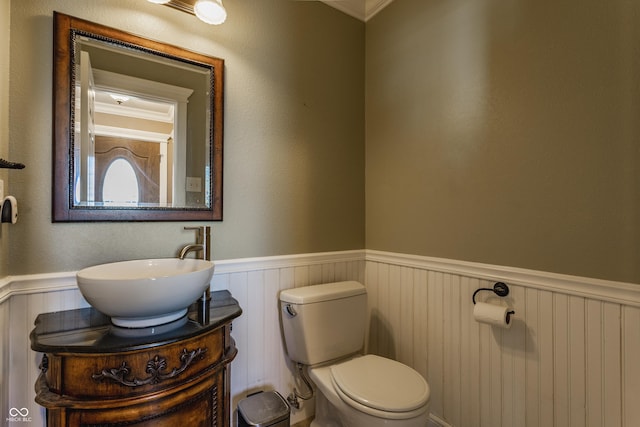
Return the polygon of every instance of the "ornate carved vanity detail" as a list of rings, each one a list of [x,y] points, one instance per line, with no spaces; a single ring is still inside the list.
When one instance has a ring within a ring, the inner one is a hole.
[[[230,334],[232,321],[243,312],[227,291],[212,292],[209,324],[198,324],[195,310],[182,320],[143,331],[121,329],[110,325],[109,318],[91,308],[41,314],[37,318],[31,336],[31,349],[43,353],[40,376],[36,382],[36,402],[46,408],[48,426],[229,426],[230,364],[238,351]]]

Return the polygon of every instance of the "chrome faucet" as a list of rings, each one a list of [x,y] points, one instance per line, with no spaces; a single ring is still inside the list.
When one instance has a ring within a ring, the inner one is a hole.
[[[184,227],[185,230],[195,230],[197,231],[195,243],[184,246],[180,251],[178,257],[180,260],[184,259],[189,252],[197,252],[197,259],[201,259],[211,261],[211,251],[210,242],[211,226],[200,226],[198,227]],[[198,305],[198,322],[203,325],[209,324],[210,314],[209,308],[211,299],[209,286],[207,288],[203,294],[198,300],[196,304]]]

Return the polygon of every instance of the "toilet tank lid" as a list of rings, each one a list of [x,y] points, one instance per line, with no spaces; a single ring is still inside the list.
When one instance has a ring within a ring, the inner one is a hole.
[[[298,304],[306,304],[339,299],[364,294],[366,293],[365,287],[357,281],[345,281],[316,285],[307,286],[284,290],[280,294],[280,300],[284,302]]]

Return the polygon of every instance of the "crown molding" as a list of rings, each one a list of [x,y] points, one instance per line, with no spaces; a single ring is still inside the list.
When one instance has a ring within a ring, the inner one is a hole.
[[[368,21],[372,17],[393,1],[394,0],[319,0],[324,3],[338,10],[364,22]]]

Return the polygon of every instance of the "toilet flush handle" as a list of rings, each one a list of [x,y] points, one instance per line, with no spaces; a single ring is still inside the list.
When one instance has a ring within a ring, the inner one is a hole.
[[[286,312],[292,317],[294,317],[298,314],[297,313],[291,304],[286,304],[284,308],[285,308]]]

